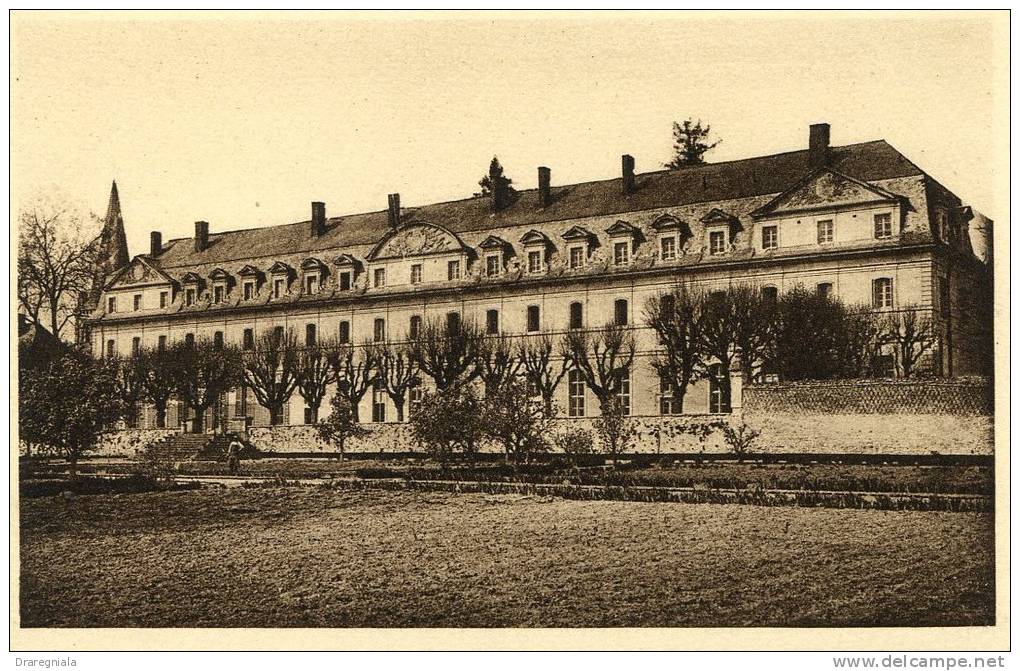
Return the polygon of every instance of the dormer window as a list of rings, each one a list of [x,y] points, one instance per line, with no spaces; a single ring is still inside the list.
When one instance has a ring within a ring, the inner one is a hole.
[[[630,262],[630,243],[625,241],[614,243],[613,251],[614,265],[619,266],[628,265]]]
[[[725,253],[727,243],[725,230],[718,230],[709,232],[709,250],[711,255],[720,255]]]
[[[677,245],[677,237],[675,233],[670,234],[662,234],[659,239],[660,243],[660,258],[664,261],[671,261],[676,259]]]
[[[182,283],[184,287],[184,302],[185,306],[191,306],[195,304],[198,297],[198,293],[202,278],[194,272],[187,272],[182,279]]]
[[[185,289],[185,305],[190,306],[194,305],[196,301],[196,295],[197,291],[194,287],[190,287]]]
[[[524,248],[527,262],[526,266],[528,274],[539,274],[546,271],[547,258],[547,254],[551,244],[547,236],[539,231],[533,229],[521,237],[520,241]]]
[[[319,287],[319,276],[316,274],[309,274],[305,276],[305,295],[312,295],[318,293]]]
[[[493,253],[491,254],[487,254],[485,258],[485,270],[486,276],[491,277],[496,276],[500,274],[502,265],[501,254],[497,253]]]
[[[288,293],[292,270],[291,267],[283,262],[278,261],[270,268],[269,272],[272,277],[272,295],[274,299],[278,299],[282,298]]]
[[[683,241],[691,237],[690,228],[686,222],[668,213],[660,216],[651,224],[651,228],[658,232],[659,252],[659,260],[664,261],[675,261],[681,251]]]
[[[242,279],[242,296],[245,301],[249,301],[255,299],[258,292],[260,273],[257,269],[249,265],[245,265],[238,273]]]
[[[502,274],[505,254],[509,248],[508,242],[496,236],[489,236],[479,246],[483,250],[485,263],[484,270],[485,277],[493,277]]]
[[[572,245],[568,248],[569,262],[569,267],[572,269],[580,268],[584,266],[586,261],[586,245]]]
[[[337,286],[340,291],[350,291],[353,287],[355,278],[359,262],[353,257],[347,254],[342,254],[333,262],[337,267]]]
[[[544,263],[543,252],[540,250],[531,250],[527,252],[528,258],[528,273],[533,274],[537,274],[543,272],[544,268]]]
[[[211,272],[209,276],[212,284],[212,303],[221,303],[225,301],[228,290],[231,275],[221,268],[217,268]]]
[[[325,272],[325,267],[319,259],[311,258],[304,261],[301,265],[301,270],[303,274],[302,291],[305,295],[313,295],[318,293],[322,285]]]
[[[245,280],[243,283],[243,294],[244,300],[251,300],[255,297],[256,289],[256,283],[254,279],[249,280]]]
[[[225,299],[225,286],[217,284],[213,288],[213,303],[222,303]]]

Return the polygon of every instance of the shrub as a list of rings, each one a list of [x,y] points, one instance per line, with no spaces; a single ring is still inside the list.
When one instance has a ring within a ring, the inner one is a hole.
[[[617,457],[628,450],[633,444],[637,434],[636,426],[627,414],[622,401],[618,396],[612,395],[601,406],[601,415],[593,422],[601,440],[603,452],[610,455],[615,465]]]
[[[581,455],[594,454],[594,448],[591,431],[580,427],[572,427],[564,430],[555,436],[554,441],[556,447],[564,453],[572,456]]]
[[[175,481],[175,464],[161,441],[147,445],[140,451],[140,474],[150,479],[158,486],[172,486]]]
[[[419,406],[410,417],[412,436],[428,452],[443,464],[457,451],[473,457],[477,453],[479,441],[483,438],[482,402],[471,387],[466,385],[456,385],[439,393],[425,393]]]
[[[740,461],[751,451],[751,446],[760,434],[760,431],[754,429],[742,422],[737,428],[725,422],[720,427],[725,441]]]

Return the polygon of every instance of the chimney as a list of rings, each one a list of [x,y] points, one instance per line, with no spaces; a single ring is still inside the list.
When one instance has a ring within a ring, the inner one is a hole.
[[[157,231],[152,231],[150,234],[150,257],[156,257],[162,252],[162,241],[161,232]]]
[[[400,197],[399,193],[388,194],[388,222],[391,229],[397,229],[400,225]]]
[[[208,247],[209,237],[209,226],[208,222],[202,221],[197,221],[195,224],[195,252],[203,252]]]
[[[820,167],[828,164],[829,160],[830,127],[828,123],[810,124],[809,131],[809,164],[812,169]]]
[[[551,178],[551,170],[547,167],[538,167],[538,185],[539,205],[543,208],[548,206],[551,202],[550,184]]]
[[[622,156],[622,183],[623,191],[626,195],[634,191],[635,180],[634,173],[634,158],[630,155],[626,154]]]
[[[310,232],[312,237],[319,237],[325,233],[326,229],[325,203],[321,202],[311,202],[312,213],[311,217]]]

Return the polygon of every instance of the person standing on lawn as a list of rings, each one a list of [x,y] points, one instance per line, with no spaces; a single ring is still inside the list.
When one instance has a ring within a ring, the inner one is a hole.
[[[232,475],[237,474],[239,468],[240,452],[243,447],[243,445],[235,434],[228,447],[227,454],[227,460],[229,473]]]

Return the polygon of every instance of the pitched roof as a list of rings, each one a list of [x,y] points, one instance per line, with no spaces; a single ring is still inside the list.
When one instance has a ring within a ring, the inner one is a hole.
[[[719,201],[781,193],[803,178],[810,170],[807,149],[785,153],[690,167],[680,170],[645,173],[635,176],[635,191],[624,194],[621,178],[551,187],[551,202],[542,208],[537,189],[515,192],[508,207],[493,213],[489,197],[479,197],[402,209],[401,220],[415,220],[440,226],[454,233],[530,225],[584,217],[601,216],[704,202]],[[161,266],[167,268],[234,261],[256,257],[303,253],[377,243],[389,230],[387,210],[329,218],[323,235],[310,237],[308,221],[270,227],[210,233],[208,248],[198,253],[189,238],[170,240],[158,259]],[[864,182],[925,174],[884,140],[831,148],[831,166],[849,176]]]

